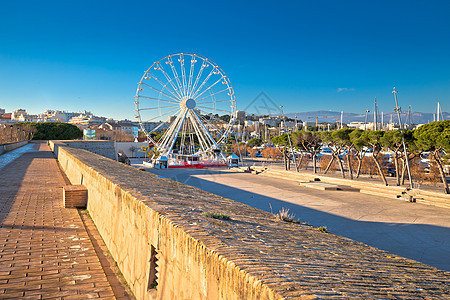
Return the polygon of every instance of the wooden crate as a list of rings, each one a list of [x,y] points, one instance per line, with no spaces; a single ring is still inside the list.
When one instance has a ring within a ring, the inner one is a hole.
[[[82,185],[68,185],[63,187],[63,203],[65,208],[86,208],[87,204],[87,196],[88,192],[86,187]]]

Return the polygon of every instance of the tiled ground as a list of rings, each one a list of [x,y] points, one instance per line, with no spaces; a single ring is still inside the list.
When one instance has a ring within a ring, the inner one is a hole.
[[[101,266],[81,219],[76,209],[65,209],[62,205],[62,186],[66,183],[47,144],[35,144],[35,149],[40,151],[27,152],[0,170],[0,299],[15,298],[44,299],[50,298],[77,299],[97,298],[108,299],[115,299],[114,294]]]

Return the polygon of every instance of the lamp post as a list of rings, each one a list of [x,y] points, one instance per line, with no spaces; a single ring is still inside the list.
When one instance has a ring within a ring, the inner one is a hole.
[[[12,131],[13,125],[10,125],[10,141],[12,144]]]
[[[287,130],[286,122],[284,122],[285,131],[286,131],[290,147],[290,149],[293,159],[294,164],[296,168],[296,171],[299,172],[298,166],[296,162],[296,157],[293,151],[292,145],[288,129]],[[281,112],[282,116],[283,121],[284,119],[283,107],[281,104],[280,107]]]
[[[410,186],[411,190],[413,187],[413,183],[410,169],[408,156],[407,154],[407,150],[404,137],[403,128],[400,115],[401,107],[398,106],[397,95],[398,91],[395,90],[395,88],[394,86],[392,93],[394,94],[395,104],[394,111],[396,111],[398,117],[401,135],[402,137],[402,141],[404,152],[407,169],[409,178]]]

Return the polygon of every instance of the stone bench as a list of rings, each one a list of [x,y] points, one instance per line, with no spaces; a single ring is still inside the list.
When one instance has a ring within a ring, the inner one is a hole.
[[[87,195],[88,191],[86,187],[82,185],[67,185],[63,187],[63,203],[65,208],[86,208],[87,204]]]

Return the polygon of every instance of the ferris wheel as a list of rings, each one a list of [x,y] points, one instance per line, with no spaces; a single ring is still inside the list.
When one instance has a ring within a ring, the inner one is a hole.
[[[154,143],[160,155],[171,159],[182,156],[197,156],[204,160],[226,160],[220,148],[220,144],[226,139],[234,124],[236,111],[236,103],[234,91],[230,81],[223,70],[211,60],[198,54],[182,53],[176,53],[165,57],[152,64],[139,81],[135,97],[136,118],[138,118],[141,128],[145,133],[148,139]],[[155,133],[165,131],[161,134],[155,136]]]

